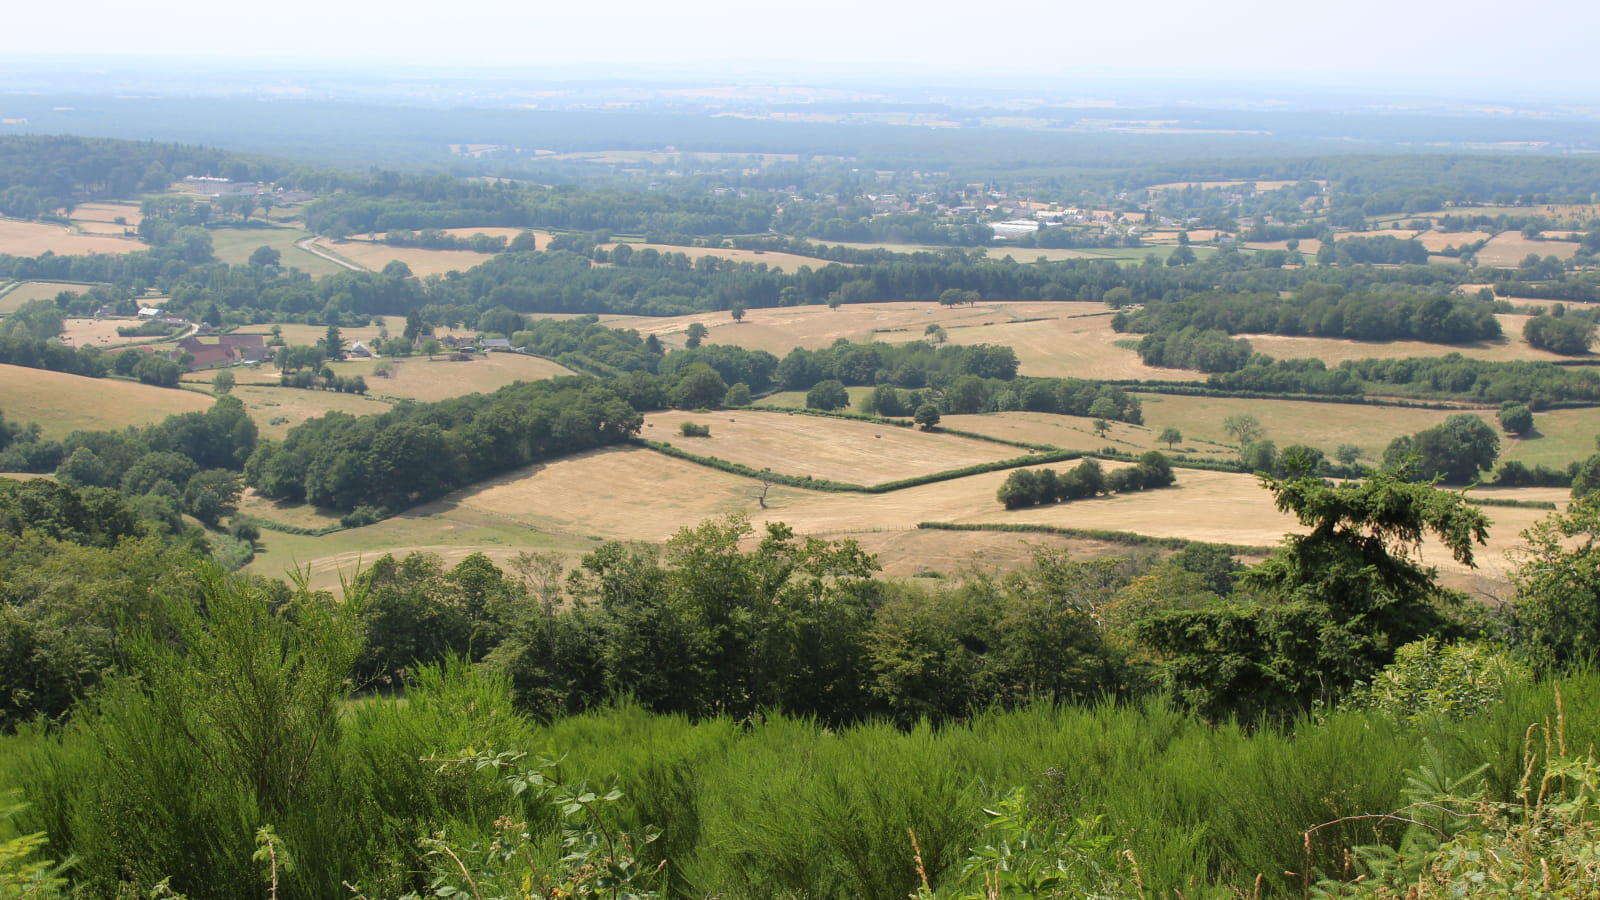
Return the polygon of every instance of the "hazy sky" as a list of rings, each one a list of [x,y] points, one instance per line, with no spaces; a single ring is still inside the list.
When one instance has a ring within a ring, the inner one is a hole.
[[[1398,89],[1513,96],[1544,86],[1581,92],[1600,85],[1600,68],[1593,65],[1600,4],[1589,0],[1417,2],[1413,0],[1344,0],[1335,4],[1257,0],[1013,0],[985,4],[942,0],[807,0],[801,3],[718,0],[611,0],[599,3],[478,0],[467,2],[288,0],[234,7],[195,0],[25,0],[8,4],[0,31],[0,69],[26,67],[19,54],[134,54],[181,66],[184,60],[350,65],[390,72],[417,65],[513,67],[536,75],[575,65],[632,73],[640,70],[731,75],[761,72],[797,79],[855,74],[898,74],[936,81],[975,75],[1051,78],[1089,74],[1243,78],[1266,85],[1308,80],[1330,85],[1394,84]]]

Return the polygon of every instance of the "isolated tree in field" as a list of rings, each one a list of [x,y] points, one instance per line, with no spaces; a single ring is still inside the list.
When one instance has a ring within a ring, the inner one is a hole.
[[[1394,440],[1385,451],[1384,463],[1392,467],[1399,467],[1414,459],[1413,473],[1420,479],[1442,478],[1446,483],[1465,484],[1475,480],[1480,470],[1491,468],[1499,450],[1499,437],[1495,430],[1479,416],[1471,414],[1456,414],[1447,418],[1444,423],[1411,436],[1403,436]]]
[[[336,325],[329,325],[321,344],[324,355],[327,359],[338,360],[343,359],[344,353],[344,344],[340,330]]]
[[[977,291],[949,288],[940,294],[939,301],[941,305],[954,307],[962,304],[973,305],[981,298]]]
[[[442,344],[438,339],[430,338],[423,343],[422,350],[428,357],[431,360],[442,351]]]
[[[937,345],[945,343],[948,337],[946,330],[940,325],[936,323],[927,326],[924,332],[925,337],[930,344]]]
[[[692,349],[699,347],[703,339],[710,333],[704,323],[694,322],[689,325],[687,331],[685,345],[687,348]]]
[[[1341,464],[1348,467],[1353,465],[1364,455],[1364,451],[1357,445],[1347,443],[1339,445],[1334,454],[1336,460]]]
[[[507,251],[518,252],[533,251],[537,250],[537,244],[535,236],[531,231],[524,230],[511,239],[507,247]]]
[[[931,431],[937,426],[941,418],[940,410],[937,405],[930,403],[924,403],[916,409],[913,421],[925,431]]]
[[[829,379],[818,383],[807,392],[806,399],[806,407],[827,411],[837,410],[848,406],[850,401],[847,390],[841,382]]]
[[[1176,443],[1183,440],[1183,436],[1180,430],[1174,427],[1167,427],[1162,431],[1158,437],[1159,442],[1169,443],[1169,450],[1173,449]]]
[[[1223,423],[1224,430],[1234,437],[1236,442],[1241,448],[1260,439],[1265,434],[1264,429],[1258,419],[1249,413],[1239,413],[1227,417]]]
[[[736,323],[741,323],[746,314],[746,307],[741,303],[734,303],[730,308],[730,315]]]
[[[1509,433],[1521,436],[1529,433],[1533,430],[1534,420],[1532,411],[1526,406],[1512,402],[1508,402],[1501,405],[1498,415],[1498,420],[1504,430]]]
[[[281,252],[273,247],[263,245],[255,249],[249,258],[249,265],[256,268],[268,268],[280,266],[281,261]]]
[[[1102,418],[1097,418],[1092,421],[1092,427],[1098,437],[1104,438],[1110,428],[1110,423],[1106,420]]]
[[[224,369],[217,372],[214,376],[212,382],[214,391],[219,394],[225,394],[230,392],[235,386],[235,376],[230,370]]]

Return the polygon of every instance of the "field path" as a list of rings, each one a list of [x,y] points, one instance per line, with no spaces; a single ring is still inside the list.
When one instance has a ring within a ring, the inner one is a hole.
[[[297,248],[330,262],[353,271],[367,271],[365,268],[334,255],[322,249],[317,243],[319,239],[316,235],[299,240],[294,244]]]

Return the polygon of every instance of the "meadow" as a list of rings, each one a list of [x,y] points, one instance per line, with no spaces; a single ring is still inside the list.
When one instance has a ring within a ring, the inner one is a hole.
[[[313,244],[366,269],[380,272],[390,261],[404,262],[415,276],[442,275],[452,270],[464,272],[490,259],[492,255],[466,250],[439,250],[405,247],[392,247],[380,241],[363,239],[331,240],[318,238]],[[483,231],[483,229],[468,229],[468,231]]]
[[[285,268],[295,268],[317,277],[344,271],[346,268],[299,247],[298,242],[311,237],[311,233],[296,227],[263,227],[259,228],[219,228],[210,230],[214,254],[219,261],[244,266],[259,247],[268,246],[280,253],[280,265]]]
[[[14,311],[23,304],[35,300],[53,300],[62,292],[81,292],[87,289],[87,285],[49,282],[20,282],[0,294],[0,316]],[[0,285],[0,290],[4,289],[5,285]]]

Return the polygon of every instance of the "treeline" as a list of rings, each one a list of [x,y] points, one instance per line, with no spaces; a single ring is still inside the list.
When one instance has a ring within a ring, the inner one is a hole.
[[[1345,237],[1335,241],[1330,239],[1324,242],[1316,255],[1319,264],[1330,265],[1380,264],[1387,265],[1425,265],[1428,261],[1428,251],[1419,241],[1412,239],[1402,239],[1387,235],[1368,237]]]
[[[1321,360],[1287,360],[1255,362],[1238,371],[1212,375],[1207,383],[1222,389],[1279,393],[1337,394],[1382,393],[1418,397],[1467,400],[1497,404],[1514,401],[1539,411],[1561,402],[1600,403],[1600,373],[1588,368],[1533,361],[1487,361],[1452,353],[1439,357],[1348,360],[1329,370]]]
[[[643,421],[634,404],[614,387],[583,375],[538,382],[513,384],[492,394],[478,394],[427,404],[404,404],[381,414],[357,417],[335,412],[296,426],[283,441],[263,441],[245,465],[245,481],[265,497],[348,511],[362,508],[394,512],[474,482],[542,460],[616,443],[636,434]],[[658,397],[634,398],[644,408],[659,401]]]
[[[392,230],[386,233],[382,241],[389,246],[445,250],[466,250],[488,254],[503,252],[507,249],[508,241],[504,236],[493,236],[477,233],[465,238],[436,229],[428,228],[420,231]]]
[[[1149,451],[1141,456],[1135,465],[1104,472],[1096,459],[1085,459],[1076,467],[1063,473],[1048,469],[1021,469],[1013,471],[998,491],[997,498],[1008,510],[1090,498],[1103,493],[1121,493],[1169,486],[1177,481],[1168,459],[1157,451]]]
[[[1190,327],[1203,331],[1218,330],[1231,334],[1252,333],[1348,338],[1358,340],[1385,340],[1406,339],[1445,344],[1468,343],[1502,336],[1492,305],[1443,293],[1395,290],[1350,292],[1344,286],[1310,283],[1300,287],[1286,299],[1275,293],[1206,293],[1171,302],[1151,303],[1140,309],[1120,311],[1113,323],[1115,330],[1140,333],[1171,332]]]
[[[584,232],[603,230],[626,233],[669,232],[692,234],[737,234],[767,232],[773,215],[770,201],[713,195],[688,196],[641,191],[597,190],[464,180],[443,176],[416,176],[381,171],[370,176],[347,175],[336,179],[344,192],[319,198],[306,206],[304,213],[307,229],[335,237],[403,230],[485,227],[531,227]],[[286,183],[299,187],[292,176]]]
[[[219,176],[242,181],[272,180],[288,170],[287,165],[232,152],[210,148],[60,135],[20,135],[0,137],[0,215],[17,218],[36,218],[70,210],[81,201],[101,198],[130,199],[141,193],[165,191],[172,182],[189,175]]]
[[[483,311],[502,306],[521,313],[613,313],[674,315],[741,305],[750,309],[787,305],[935,299],[948,290],[971,291],[980,297],[1013,300],[1101,300],[1110,295],[1120,305],[1222,291],[1254,293],[1293,290],[1308,280],[1336,283],[1355,293],[1390,284],[1453,288],[1462,276],[1443,267],[1286,269],[1254,266],[1242,253],[1223,254],[1187,266],[1121,265],[1112,260],[1072,260],[1035,266],[988,260],[960,251],[890,255],[868,250],[857,265],[828,264],[784,274],[761,263],[739,262],[619,245],[608,251],[591,240],[562,242],[578,249],[502,252],[456,277],[422,283],[402,263],[392,263],[381,272],[343,272],[313,280],[298,270],[265,264],[232,266],[210,262],[210,233],[196,225],[175,226],[162,249],[120,255],[0,257],[0,275],[22,280],[62,280],[103,283],[137,293],[153,288],[173,297],[168,308],[198,319],[215,309],[225,322],[304,321],[353,325],[377,315],[399,315],[427,306]]]

